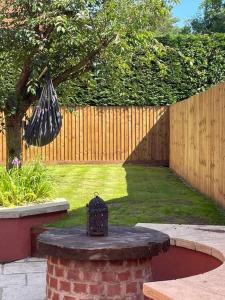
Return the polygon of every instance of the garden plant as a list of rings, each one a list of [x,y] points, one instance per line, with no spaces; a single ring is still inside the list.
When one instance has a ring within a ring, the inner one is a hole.
[[[48,201],[52,199],[54,186],[53,178],[49,171],[44,164],[39,161],[30,162],[25,164],[21,167],[18,159],[12,160],[13,166],[8,172],[5,168],[0,168],[0,206],[11,207],[23,205],[27,205],[33,203],[40,203],[44,201]]]

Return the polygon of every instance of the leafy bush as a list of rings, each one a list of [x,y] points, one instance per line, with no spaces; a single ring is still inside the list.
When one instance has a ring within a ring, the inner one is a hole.
[[[126,45],[115,44],[111,45],[106,52],[93,67],[92,71],[80,78],[67,82],[59,89],[59,93],[62,103],[70,107],[76,105],[125,105],[123,106],[135,105],[139,106],[146,105],[162,105],[169,104],[180,101],[206,89],[213,85],[225,80],[225,34],[203,35],[173,35],[161,36],[156,39],[151,35],[142,33],[142,35],[128,37]]]
[[[6,207],[24,205],[32,203],[40,203],[52,196],[53,191],[53,187],[52,176],[44,165],[40,161],[35,161],[35,162],[27,164],[21,167],[15,165],[11,170],[7,171],[5,168],[0,170],[0,205]]]

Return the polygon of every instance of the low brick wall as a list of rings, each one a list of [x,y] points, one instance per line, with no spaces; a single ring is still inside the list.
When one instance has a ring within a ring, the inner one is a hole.
[[[67,201],[63,199],[56,199],[58,200],[47,203],[17,207],[13,208],[0,208],[0,262],[4,263],[26,258],[26,257],[31,256],[31,250],[32,246],[31,239],[31,228],[45,224],[53,222],[65,216],[69,207],[69,205]]]
[[[64,259],[53,257],[49,257],[48,261],[47,282],[47,300],[73,300],[77,299],[94,300],[116,300],[120,299],[127,300],[143,300],[149,298],[145,298],[142,291],[144,282],[148,282],[152,280],[151,263],[151,259],[132,260],[124,261],[77,261]]]
[[[189,225],[167,224],[138,224],[138,226],[159,230],[169,235],[171,245],[178,247],[184,248],[182,252],[188,249],[196,253],[199,258],[199,251],[207,255],[211,263],[214,257],[218,261],[214,265],[215,269],[212,269],[213,265],[205,260],[205,266],[201,266],[201,263],[199,259],[190,260],[191,257],[183,256],[183,261],[176,257],[164,265],[165,268],[171,268],[171,266],[179,272],[172,271],[169,277],[169,272],[164,273],[163,277],[164,281],[158,281],[146,283],[145,282],[143,291],[146,296],[152,299],[157,300],[207,300],[211,299],[216,300],[220,300],[225,299],[225,290],[224,286],[225,278],[225,226],[201,225]],[[180,273],[181,266],[178,264],[183,264],[184,268],[187,263],[191,264],[194,263],[198,265],[200,262],[198,275],[193,268],[187,267],[191,273]],[[189,277],[176,279],[178,275],[189,276]],[[166,259],[162,259],[162,263],[167,261]],[[207,266],[210,267],[207,272]],[[168,252],[168,260],[170,255]],[[168,280],[170,279],[175,279],[177,280]],[[154,269],[154,262],[153,265],[153,271]],[[190,276],[195,274],[195,276]]]

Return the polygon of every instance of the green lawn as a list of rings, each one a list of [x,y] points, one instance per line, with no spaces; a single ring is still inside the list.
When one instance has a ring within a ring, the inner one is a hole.
[[[69,200],[71,207],[68,217],[53,225],[60,226],[72,226],[76,224],[82,224],[86,222],[86,204],[93,198],[95,191],[108,203],[109,209],[109,219],[110,223],[119,224],[135,224],[139,222],[178,223],[203,224],[225,224],[225,211],[221,208],[213,201],[203,196],[186,185],[167,168],[162,168],[131,165],[121,166],[123,165],[61,165],[49,167],[55,178],[56,187],[55,194],[56,197],[63,197]]]

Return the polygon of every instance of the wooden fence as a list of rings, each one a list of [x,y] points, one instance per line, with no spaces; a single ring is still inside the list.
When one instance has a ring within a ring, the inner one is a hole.
[[[225,206],[225,83],[222,83],[203,92],[179,103],[175,104],[170,107],[170,167],[177,173],[203,193],[215,199]]]
[[[140,162],[161,165],[168,165],[169,157],[169,120],[168,107],[87,107],[83,108],[79,107],[74,112],[70,112],[64,109],[62,110],[63,118],[63,126],[60,134],[54,142],[47,146],[42,148],[32,147],[26,150],[24,146],[24,160],[30,160],[40,155],[43,160],[49,163],[84,162],[123,162],[127,161]],[[5,137],[0,134],[0,162],[5,162]]]

